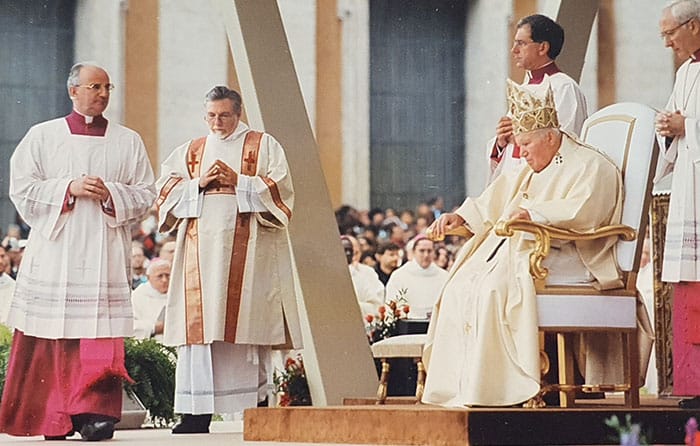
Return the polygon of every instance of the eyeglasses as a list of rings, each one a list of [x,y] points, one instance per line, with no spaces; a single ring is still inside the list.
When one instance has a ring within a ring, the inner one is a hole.
[[[672,37],[676,32],[678,29],[687,24],[693,19],[691,18],[680,24],[668,30],[662,31],[661,30],[660,37],[662,39],[664,39]]]
[[[541,43],[539,42],[531,41],[527,42],[522,40],[516,40],[513,42],[513,46],[516,47],[521,48],[530,44],[537,43]]]
[[[75,87],[83,87],[96,92],[100,91],[104,88],[107,92],[111,92],[115,87],[115,85],[111,83],[104,84],[96,83],[89,83],[91,84],[82,85],[78,85]]]
[[[204,118],[208,121],[215,121],[219,119],[223,121],[230,120],[236,117],[237,115],[233,113],[229,113],[225,112],[226,113],[217,114],[207,114]]]

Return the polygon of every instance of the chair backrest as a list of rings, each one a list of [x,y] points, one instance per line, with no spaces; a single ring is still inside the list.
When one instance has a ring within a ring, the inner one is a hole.
[[[625,272],[638,271],[647,223],[648,207],[651,194],[652,181],[658,155],[655,128],[655,111],[647,105],[626,102],[607,106],[593,114],[585,121],[581,133],[581,139],[607,155],[618,167],[622,174],[624,189],[624,202],[622,214],[622,223],[635,229],[638,234],[636,240],[628,242],[618,241],[616,254],[620,268]]]

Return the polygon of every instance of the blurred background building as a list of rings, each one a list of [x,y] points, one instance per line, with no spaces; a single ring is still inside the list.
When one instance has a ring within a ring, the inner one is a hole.
[[[510,52],[515,24],[520,17],[537,12],[556,17],[559,1],[515,0],[278,0],[308,113],[317,141],[333,205],[347,204],[363,210],[371,207],[414,208],[420,202],[441,194],[449,207],[459,204],[467,194],[478,194],[484,187],[487,166],[485,146],[506,106],[505,79],[510,76],[519,82],[524,74],[513,67]],[[107,69],[116,85],[106,117],[139,131],[144,140],[156,173],[160,163],[176,145],[207,132],[203,116],[203,96],[214,84],[238,85],[223,24],[208,0],[0,0],[0,228],[4,229],[17,218],[8,196],[8,160],[18,142],[32,124],[70,112],[65,79],[74,61],[94,61]],[[672,87],[675,67],[673,56],[659,37],[658,20],[662,4],[656,0],[600,0],[580,80],[591,112],[613,102],[634,101],[662,108]],[[588,39],[588,35],[566,35],[568,45]]]

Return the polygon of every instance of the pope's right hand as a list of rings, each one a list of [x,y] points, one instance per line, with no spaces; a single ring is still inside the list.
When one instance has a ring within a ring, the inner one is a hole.
[[[464,225],[465,221],[461,216],[455,213],[444,213],[426,229],[426,234],[431,240],[438,241],[444,240],[447,233]]]

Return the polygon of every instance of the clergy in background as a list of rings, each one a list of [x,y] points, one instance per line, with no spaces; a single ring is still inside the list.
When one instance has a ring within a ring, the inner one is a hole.
[[[136,132],[107,120],[102,114],[108,104],[113,85],[105,70],[93,64],[79,62],[70,70],[67,85],[74,108],[70,115],[34,125],[19,144],[10,160],[10,197],[22,218],[31,228],[15,287],[7,324],[15,330],[0,412],[0,431],[17,436],[43,435],[50,439],[61,439],[78,431],[86,440],[104,440],[112,437],[115,423],[120,419],[122,404],[122,379],[129,379],[124,364],[123,338],[133,335],[129,262],[131,247],[130,225],[143,217],[155,201],[154,178],[143,142]]]
[[[359,243],[355,237],[347,235],[341,235],[341,243],[345,253],[352,282],[356,297],[364,320],[365,316],[369,314],[374,316],[377,312],[379,307],[383,304],[385,291],[384,285],[380,280],[375,270],[367,265],[360,263],[361,252]]]
[[[386,301],[396,300],[400,295],[405,298],[410,309],[408,317],[412,319],[423,319],[427,318],[433,307],[446,280],[448,275],[447,271],[437,266],[434,262],[434,242],[423,234],[419,234],[408,244],[412,245],[413,258],[393,272],[386,285]]]
[[[146,270],[147,282],[138,286],[132,293],[132,304],[134,316],[134,337],[138,339],[147,339],[152,337],[161,342],[164,328],[164,316],[171,271],[171,262],[159,258],[151,261]]]
[[[664,111],[658,113],[656,123],[661,151],[656,182],[672,171],[671,192],[662,268],[662,281],[674,284],[674,293],[672,315],[673,335],[673,395],[693,397],[679,401],[680,407],[688,409],[700,409],[700,293],[700,239],[700,191],[698,187],[700,180],[700,62],[700,2],[693,0],[682,0],[669,3],[663,10],[659,25],[661,34],[666,46],[672,48],[679,60],[686,60],[678,69],[673,90]]]
[[[573,135],[579,135],[584,122],[587,117],[587,107],[585,97],[578,84],[574,79],[560,70],[555,61],[563,48],[564,40],[564,29],[549,17],[539,14],[523,17],[518,21],[511,52],[516,66],[527,71],[524,83],[530,85],[537,85],[547,82],[553,90],[555,104],[561,129]],[[488,144],[487,151],[489,155],[489,183],[502,173],[514,171],[526,162],[513,138],[513,126],[510,116],[504,116],[499,120],[496,130],[496,135]]]
[[[205,101],[205,119],[211,132],[208,136],[189,141],[175,149],[162,165],[158,187],[159,226],[161,231],[177,230],[176,248],[166,311],[164,344],[177,346],[175,411],[184,415],[182,421],[172,429],[174,434],[207,433],[213,413],[235,413],[264,402],[267,389],[267,365],[271,346],[284,344],[291,348],[300,348],[301,340],[289,240],[287,228],[292,214],[294,195],[291,178],[283,148],[271,135],[253,130],[241,121],[242,102],[239,93],[219,85],[208,92]]]
[[[603,226],[618,223],[621,215],[622,182],[618,169],[607,157],[560,130],[551,89],[517,85],[509,81],[508,95],[515,139],[527,163],[511,175],[500,175],[479,197],[469,198],[453,213],[443,214],[430,228],[435,237],[443,237],[445,232],[465,225],[473,235],[460,250],[432,315],[424,357],[428,370],[423,402],[447,406],[507,406],[525,402],[536,394],[540,387],[540,371],[536,298],[534,283],[529,271],[529,256],[535,241],[524,233],[505,239],[495,234],[494,227],[500,219],[526,219],[580,232],[589,232]],[[615,237],[603,240],[570,242],[581,269],[587,270],[601,289],[610,289],[622,286],[614,256]]]

